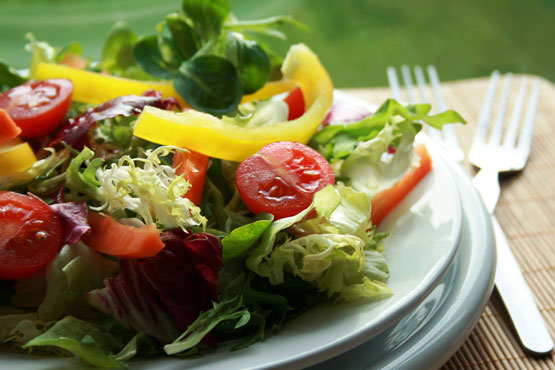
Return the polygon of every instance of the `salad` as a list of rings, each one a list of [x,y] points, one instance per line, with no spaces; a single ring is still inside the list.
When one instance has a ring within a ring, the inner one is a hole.
[[[246,22],[235,19],[226,0],[183,0],[181,11],[170,14],[156,26],[156,35],[139,37],[123,23],[117,23],[108,35],[98,64],[84,58],[79,43],[58,49],[29,35],[28,50],[33,52],[28,79],[2,63],[0,69],[0,340],[18,351],[77,356],[94,367],[124,368],[131,359],[155,356],[207,356],[218,343],[232,341],[234,349],[245,348],[283,329],[286,322],[323,302],[376,301],[394,294],[387,285],[389,274],[382,241],[389,235],[375,228],[433,167],[425,146],[413,144],[424,123],[439,129],[445,124],[465,121],[453,110],[431,116],[428,104],[407,105],[388,99],[376,112],[353,112],[347,107],[333,106],[333,84],[314,52],[302,44],[291,46],[284,60],[266,45],[264,37],[283,37],[282,24],[302,26],[287,16]]]

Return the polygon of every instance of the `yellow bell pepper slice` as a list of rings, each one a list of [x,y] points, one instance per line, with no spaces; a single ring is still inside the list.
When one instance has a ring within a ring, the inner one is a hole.
[[[324,118],[332,104],[333,96],[333,87],[330,77],[314,53],[305,44],[298,44],[291,47],[283,63],[282,72],[286,81],[290,81],[300,86],[305,100],[306,110],[304,114],[297,119],[265,126],[249,127],[240,127],[223,121],[211,115],[192,110],[179,113],[162,110],[152,107],[146,107],[138,118],[134,131],[134,135],[155,143],[166,145],[173,145],[190,149],[212,157],[235,161],[241,161],[255,153],[266,144],[277,141],[296,141],[306,144],[313,135]]]
[[[31,69],[31,78],[36,79],[65,78],[71,80],[74,86],[72,99],[76,101],[93,104],[100,104],[109,100],[125,95],[142,95],[145,91],[153,89],[162,93],[163,97],[172,97],[178,100],[182,107],[189,107],[174,89],[172,81],[143,81],[113,76],[106,74],[88,71],[74,68],[64,65],[43,62],[39,62]],[[296,84],[292,81],[286,80],[268,82],[264,87],[252,94],[246,95],[242,98],[242,103],[257,100],[266,99],[274,95],[291,90]]]
[[[145,91],[153,89],[161,92],[164,97],[174,97],[184,106],[184,102],[174,89],[171,81],[142,81],[119,77],[78,69],[63,65],[42,62],[38,62],[32,70],[32,79],[38,79],[65,78],[71,80],[73,84],[73,94],[72,99],[76,101],[93,104],[100,104],[123,95],[142,95]]]
[[[23,142],[19,139],[15,139],[0,148],[0,176],[3,176],[25,171],[31,167],[37,160],[32,149],[27,142]]]

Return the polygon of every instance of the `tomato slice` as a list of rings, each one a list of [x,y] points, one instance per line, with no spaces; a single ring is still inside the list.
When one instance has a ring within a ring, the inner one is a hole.
[[[288,120],[290,121],[296,119],[300,117],[304,114],[305,110],[305,104],[304,97],[302,91],[300,87],[296,87],[296,88],[292,90],[284,100],[288,105],[289,109]]]
[[[202,199],[203,192],[206,175],[209,159],[209,157],[203,154],[193,151],[186,152],[176,151],[173,157],[173,166],[176,170],[176,175],[184,175],[184,179],[192,185],[184,196],[198,206]]]
[[[42,81],[29,81],[19,86],[13,88],[5,92],[0,95],[0,108],[5,109],[10,116],[21,129],[21,136],[27,138],[35,138],[46,135],[50,133],[57,128],[64,118],[70,106],[73,88],[72,82],[66,79],[51,79]]]
[[[89,247],[103,253],[120,258],[144,258],[151,257],[158,253],[165,245],[160,238],[160,234],[157,229],[155,224],[150,224],[140,227],[136,227],[120,224],[113,217],[93,212],[90,212],[88,216],[88,222],[91,227],[91,231],[88,235],[84,235],[82,239]]]
[[[382,221],[416,186],[432,169],[432,160],[424,144],[419,144],[415,147],[415,151],[418,155],[420,159],[419,166],[409,171],[394,185],[391,188],[383,190],[375,195],[372,200],[372,211],[371,216],[372,224],[379,225]]]
[[[237,188],[242,199],[249,209],[256,214],[264,212],[273,214],[276,219],[292,216],[302,211],[311,204],[314,194],[329,184],[334,184],[335,180],[333,171],[326,159],[313,149],[301,143],[283,141],[269,144],[260,149],[256,154],[244,160],[238,167],[236,180]]]
[[[59,218],[49,206],[38,198],[11,192],[0,192],[0,279],[9,280],[15,280],[29,277],[41,271],[54,257],[62,245],[62,227]]]

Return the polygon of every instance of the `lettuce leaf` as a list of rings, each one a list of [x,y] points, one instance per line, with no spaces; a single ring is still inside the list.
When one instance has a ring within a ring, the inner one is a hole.
[[[219,277],[218,273],[222,265],[220,240],[206,233],[191,234],[175,229],[160,236],[166,247],[153,257],[142,259],[125,259],[120,261],[122,271],[114,276],[104,280],[105,287],[87,293],[87,301],[93,306],[105,313],[112,316],[125,327],[154,337],[163,343],[170,343],[195,320],[200,312],[211,308],[211,302],[218,299],[217,285]],[[210,344],[215,344],[215,338],[209,337],[204,340]]]
[[[169,154],[174,150],[184,150],[175,147],[163,146],[153,150],[146,150],[146,158],[132,158],[128,156],[121,157],[117,163],[113,163],[110,167],[97,170],[95,179],[98,183],[96,198],[104,203],[98,207],[91,207],[96,211],[102,211],[112,214],[117,211],[124,209],[132,211],[139,215],[146,224],[155,222],[161,225],[166,229],[179,228],[183,230],[198,225],[206,226],[206,218],[201,215],[200,208],[196,207],[189,199],[183,197],[190,187],[189,182],[181,176],[177,176],[173,168],[162,163],[161,157]]]
[[[371,198],[378,192],[390,187],[398,181],[414,163],[413,154],[414,137],[421,130],[422,122],[439,129],[445,124],[458,122],[465,123],[464,119],[457,113],[451,110],[435,115],[430,115],[431,106],[427,104],[421,104],[404,106],[392,99],[388,99],[374,114],[358,122],[329,125],[316,134],[311,140],[310,145],[316,149],[330,161],[337,177],[355,189],[364,192]]]
[[[119,268],[117,263],[102,256],[81,242],[73,245],[65,245],[46,268],[46,296],[38,308],[38,317],[45,321],[56,320],[68,314],[77,315],[83,315],[90,314],[93,309],[87,302],[85,298],[86,293],[102,286],[103,279],[113,275]]]
[[[68,316],[58,322],[44,333],[25,344],[22,348],[27,348],[45,346],[55,346],[66,350],[81,358],[92,366],[106,368],[121,368],[125,367],[122,363],[116,360],[112,354],[120,350],[123,346],[115,337],[108,333],[102,331],[96,326],[89,322],[78,319]]]
[[[90,227],[87,220],[88,210],[85,202],[63,202],[61,203],[57,203],[50,205],[50,207],[60,219],[62,225],[64,238],[63,243],[70,244],[76,244],[84,234],[90,231]]]
[[[252,247],[270,225],[273,219],[273,216],[268,214],[264,214],[265,219],[260,219],[249,224],[238,227],[232,230],[227,236],[222,239],[223,255],[224,261],[243,255]]]
[[[219,324],[224,321],[233,320],[237,320],[234,327],[237,329],[247,324],[250,319],[250,314],[247,308],[244,306],[240,297],[236,296],[225,300],[219,303],[213,302],[212,308],[199,314],[198,318],[177,338],[172,343],[164,345],[164,351],[170,355],[186,351],[196,346],[209,333]]]
[[[67,148],[57,151],[52,148],[44,148],[44,150],[50,153],[48,156],[34,163],[28,170],[4,176],[0,176],[0,191],[9,189],[27,184],[29,189],[36,195],[44,195],[51,192],[63,182],[65,174],[56,174],[56,170],[63,164],[70,159],[71,155]]]
[[[297,215],[275,221],[264,233],[259,244],[246,260],[247,267],[259,275],[267,277],[272,284],[282,284],[289,273],[313,284],[328,296],[343,300],[384,297],[391,294],[391,290],[383,283],[388,277],[388,269],[385,260],[379,250],[380,242],[387,234],[376,234],[370,220],[371,205],[367,195],[342,185],[335,187],[330,185],[315,194],[312,205]],[[292,239],[282,231],[286,228],[290,228],[291,233],[299,237]],[[317,216],[307,220],[303,220],[312,210],[316,210]]]

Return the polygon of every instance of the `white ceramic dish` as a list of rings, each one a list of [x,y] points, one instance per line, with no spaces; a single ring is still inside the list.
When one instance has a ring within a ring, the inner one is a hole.
[[[469,176],[459,165],[453,164],[450,168],[460,193],[463,206],[463,229],[459,250],[452,266],[443,280],[424,301],[397,324],[371,340],[356,348],[330,360],[310,368],[310,370],[330,370],[340,368],[354,370],[382,370],[390,369],[407,370],[436,369],[445,363],[463,343],[479,319],[489,299],[492,289],[495,270],[495,249],[490,217],[483,205],[480,197],[473,187]]]
[[[379,334],[396,323],[422,302],[443,278],[456,254],[461,233],[462,211],[458,191],[446,163],[437,150],[432,148],[431,152],[434,162],[434,169],[382,224],[380,229],[391,231],[391,236],[384,241],[391,278],[388,283],[395,293],[392,297],[378,302],[334,305],[330,304],[319,306],[287,324],[281,332],[244,350],[231,352],[225,345],[215,351],[191,359],[162,358],[133,362],[131,366],[138,369],[155,368],[173,369],[182,368],[208,369],[301,368],[326,360],[354,348]],[[58,358],[26,356],[12,353],[5,349],[0,354],[0,368],[25,368],[48,369],[80,366],[78,361]],[[343,93],[335,99],[353,99]]]

